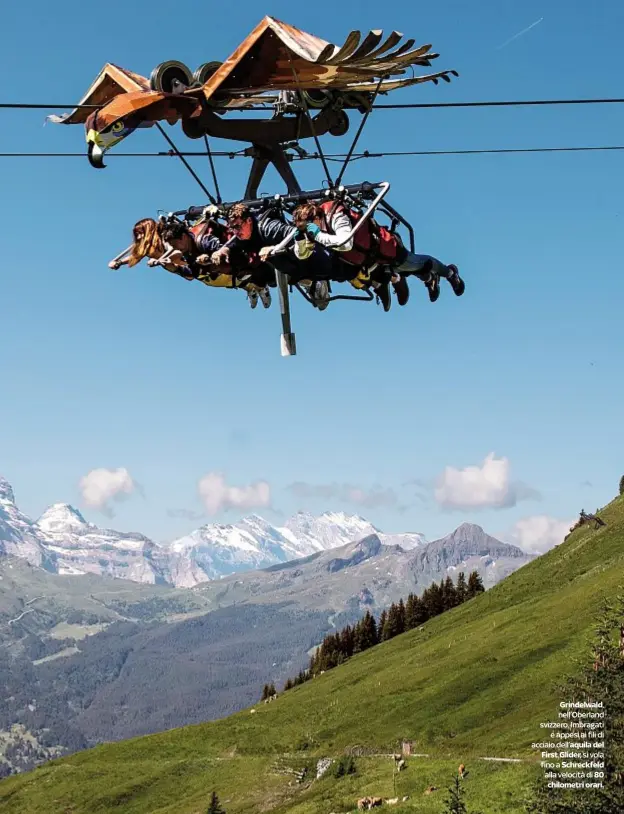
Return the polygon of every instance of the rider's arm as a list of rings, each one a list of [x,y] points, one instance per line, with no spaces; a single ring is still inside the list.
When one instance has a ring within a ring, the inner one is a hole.
[[[200,236],[195,242],[198,250],[201,254],[208,254],[210,255],[222,247],[222,244],[218,237],[211,235]]]
[[[278,219],[266,219],[259,222],[258,227],[262,241],[265,246],[276,246],[289,237],[293,230],[293,226]]]
[[[353,227],[350,218],[343,212],[337,212],[332,218],[331,226],[334,234],[329,234],[328,232],[320,231],[316,234],[314,240],[324,246],[339,252],[350,251],[353,249],[354,240],[352,236],[345,242]]]

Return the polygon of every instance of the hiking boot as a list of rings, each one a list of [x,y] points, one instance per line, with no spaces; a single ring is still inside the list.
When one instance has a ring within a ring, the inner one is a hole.
[[[429,279],[425,283],[429,294],[429,298],[432,303],[436,302],[439,297],[440,291],[440,282],[439,277],[436,273],[431,273]]]
[[[459,275],[457,266],[450,264],[448,267],[451,273],[448,278],[448,281],[452,288],[456,296],[460,296],[464,293],[465,289],[465,283]]]
[[[384,282],[375,289],[375,293],[378,299],[381,303],[385,312],[389,311],[391,307],[391,298],[389,284],[388,282]]]
[[[329,303],[329,298],[330,296],[328,282],[323,280],[315,283],[312,288],[311,294],[316,306],[320,310],[325,310]]]
[[[267,309],[270,307],[272,300],[270,291],[268,287],[265,288],[259,292],[259,296],[265,309]]]
[[[248,297],[251,309],[256,309],[258,302],[258,292],[254,289],[248,290]]]
[[[396,282],[393,281],[393,287],[399,306],[404,306],[408,301],[410,292],[406,278],[399,274]]]

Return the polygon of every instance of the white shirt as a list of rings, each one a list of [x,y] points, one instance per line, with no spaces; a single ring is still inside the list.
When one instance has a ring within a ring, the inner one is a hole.
[[[349,217],[344,210],[338,209],[332,216],[330,223],[333,234],[323,231],[318,232],[313,241],[308,234],[303,238],[295,241],[295,254],[298,260],[304,260],[310,257],[314,249],[314,243],[316,242],[325,247],[340,252],[352,251],[354,243],[354,237],[345,240],[352,230],[353,226]]]

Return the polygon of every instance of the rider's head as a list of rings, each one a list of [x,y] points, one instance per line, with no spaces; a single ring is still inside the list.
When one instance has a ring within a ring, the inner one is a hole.
[[[293,222],[298,229],[304,231],[307,225],[320,219],[321,211],[317,205],[313,203],[302,203],[293,211]]]
[[[236,236],[242,240],[249,240],[253,232],[253,220],[251,211],[245,204],[236,204],[228,211],[228,224],[229,228]]]
[[[172,248],[183,253],[187,253],[192,251],[194,247],[194,241],[185,223],[175,220],[164,223],[162,231],[163,240],[167,242]]]
[[[158,224],[152,218],[147,218],[137,222],[133,228],[133,236],[134,242],[128,262],[128,266],[133,266],[140,262],[143,258],[148,257],[155,258],[161,256],[164,252],[164,246],[160,234]]]

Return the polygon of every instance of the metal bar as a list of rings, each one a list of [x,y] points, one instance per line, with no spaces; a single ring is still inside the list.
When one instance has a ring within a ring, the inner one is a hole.
[[[248,181],[245,191],[245,201],[258,195],[259,186],[266,172],[269,162],[267,158],[254,155],[251,169],[249,174]],[[198,207],[193,207],[187,211],[190,215]],[[183,213],[174,213],[178,215]]]
[[[217,199],[217,203],[220,204],[222,203],[216,171],[211,150],[209,143],[208,136],[204,133],[204,139],[211,169],[213,177]]]
[[[116,262],[122,259],[127,255],[130,253],[134,246],[134,242],[110,261],[111,262]]]
[[[415,251],[415,236],[413,227],[397,210],[385,201],[383,201],[380,206],[381,210],[387,212],[390,216],[395,218],[407,229],[410,236],[410,250],[413,254]]]
[[[296,339],[292,329],[290,314],[290,308],[288,284],[287,276],[275,267],[275,273],[280,305],[282,326],[281,345],[281,356],[291,356],[296,355]]]
[[[373,108],[372,106],[377,98],[384,77],[383,75],[380,79],[369,108],[364,115],[355,136],[336,181],[336,186],[339,186],[341,182],[347,167],[359,140],[361,134],[369,116]]]
[[[289,56],[289,60],[294,79],[298,89],[299,96],[304,108],[307,119],[315,141],[316,145],[328,182],[330,189],[334,186],[321,145],[314,126],[314,123],[311,117],[308,106],[301,88],[298,76],[290,55]]]
[[[364,214],[351,230],[346,238],[339,243],[333,244],[332,248],[334,251],[337,247],[342,246],[349,242],[366,221],[370,218],[377,207],[390,189],[390,184],[387,182],[383,182],[378,186],[382,187],[381,191],[377,195]]]
[[[197,175],[190,165],[182,155],[170,137],[169,137],[160,123],[156,121],[156,126],[159,130],[183,163],[209,199],[212,204],[216,205],[217,203],[214,198]]]
[[[263,209],[273,201],[278,201],[282,204],[299,203],[303,200],[312,200],[328,197],[328,190],[324,189],[319,189],[283,196],[275,196],[275,198],[263,198],[249,199],[247,198],[242,202],[252,209]],[[381,187],[387,182],[364,182],[359,184],[345,185],[342,189],[346,194],[371,193]],[[187,214],[192,217],[201,214],[205,206],[195,206],[185,210],[181,210],[172,214],[179,215]],[[225,203],[224,208],[231,207],[234,203]]]
[[[369,301],[373,300],[375,295],[369,290],[366,296],[344,295],[335,295],[330,297],[328,301],[341,300]],[[295,287],[306,300],[315,307],[317,306],[314,301],[301,286],[300,284],[296,283]]]
[[[335,295],[330,297],[328,301],[340,300],[363,301],[370,301],[374,299],[374,294],[369,290],[367,296],[343,295]]]
[[[331,250],[335,250],[339,247],[344,245],[350,241],[372,215],[378,205],[389,191],[390,185],[387,181],[380,184],[381,190],[372,202],[364,214],[353,227],[345,238],[339,243],[333,245]],[[290,237],[286,239],[272,249],[270,256],[283,253],[298,231],[294,228]]]
[[[271,156],[270,159],[284,182],[285,182],[289,194],[301,194],[301,188],[289,162],[286,157],[285,151],[281,145],[273,145],[269,148]]]

